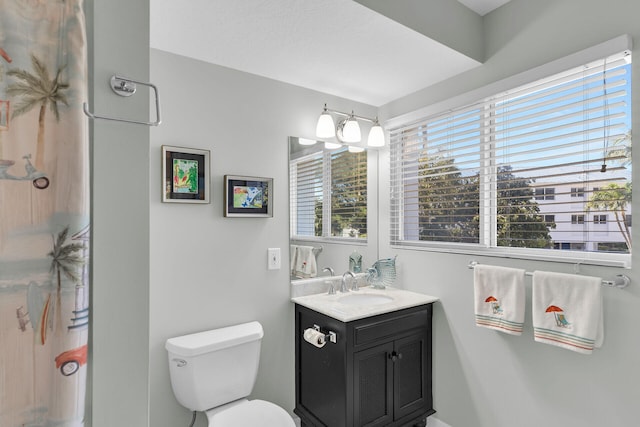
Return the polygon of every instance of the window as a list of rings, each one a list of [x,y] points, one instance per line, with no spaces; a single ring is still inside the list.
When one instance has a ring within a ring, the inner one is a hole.
[[[584,187],[578,187],[580,188],[572,187],[571,190],[571,197],[584,197],[585,189]]]
[[[367,152],[351,153],[345,147],[334,151],[325,150],[309,154],[301,153],[290,160],[290,194],[291,236],[295,238],[324,237],[367,239]]]
[[[616,242],[599,242],[601,243],[597,243],[599,252],[600,251],[607,252],[626,252],[627,248],[625,244],[624,243]]]
[[[594,224],[606,224],[607,222],[607,216],[606,214],[604,215],[595,215],[593,216],[593,220]]]
[[[565,242],[555,242],[554,245],[554,249],[559,250],[570,250],[571,248],[571,243]]]
[[[555,188],[535,188],[535,199],[538,200],[554,200],[555,198]]]
[[[583,216],[570,212],[603,212],[619,219],[620,230],[611,228],[611,240],[626,244],[628,254],[631,247],[630,233],[624,219],[631,209],[631,120],[630,53],[625,52],[482,100],[478,102],[390,129],[391,243],[437,249],[476,251],[499,254],[509,247],[508,254],[533,254],[532,250],[547,250],[552,257],[554,248],[585,252],[598,252],[597,242]],[[572,224],[584,225],[579,234]],[[609,259],[600,253],[596,259]]]

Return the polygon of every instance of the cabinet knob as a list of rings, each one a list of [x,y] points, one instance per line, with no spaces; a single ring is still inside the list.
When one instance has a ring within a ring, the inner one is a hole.
[[[394,350],[391,354],[390,352],[389,358],[394,362],[400,359],[402,359],[402,354],[395,351]]]

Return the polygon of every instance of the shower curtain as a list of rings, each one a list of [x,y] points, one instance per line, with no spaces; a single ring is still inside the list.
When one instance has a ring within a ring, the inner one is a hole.
[[[89,149],[87,120],[82,111],[82,104],[87,98],[86,35],[82,0],[0,0],[0,427],[43,426],[83,426],[87,370],[89,262]]]

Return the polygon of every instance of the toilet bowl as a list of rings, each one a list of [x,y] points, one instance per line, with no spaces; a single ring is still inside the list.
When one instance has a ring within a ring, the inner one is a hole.
[[[257,321],[168,339],[165,346],[168,352],[170,377],[173,391],[176,398],[182,405],[193,411],[202,411],[206,413],[209,427],[254,427],[258,426],[279,427],[295,427],[293,420],[283,408],[267,401],[247,399],[253,388],[258,370],[261,341],[263,337],[263,328]]]
[[[293,427],[295,425],[290,415],[282,408],[270,402],[259,400],[244,400],[236,404],[223,405],[222,407],[206,411],[207,418],[209,422],[209,427],[258,427],[256,426]]]

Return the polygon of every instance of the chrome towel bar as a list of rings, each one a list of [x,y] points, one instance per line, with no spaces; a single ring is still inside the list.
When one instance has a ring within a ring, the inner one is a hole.
[[[157,126],[161,123],[160,110],[159,92],[157,87],[151,83],[139,81],[117,75],[113,75],[110,80],[110,87],[118,96],[128,97],[134,95],[137,89],[138,84],[149,87],[153,90],[155,98],[156,120],[152,122],[126,119],[97,115],[89,111],[87,102],[83,103],[83,109],[85,114],[92,119],[98,119],[123,122],[151,126]]]
[[[602,285],[609,287],[614,287],[620,289],[626,288],[631,282],[628,276],[621,274],[617,274],[613,280],[602,280]],[[479,263],[475,261],[470,261],[468,265],[468,269],[474,269],[476,265],[479,265]],[[525,274],[527,276],[532,276],[533,272],[526,271]]]

